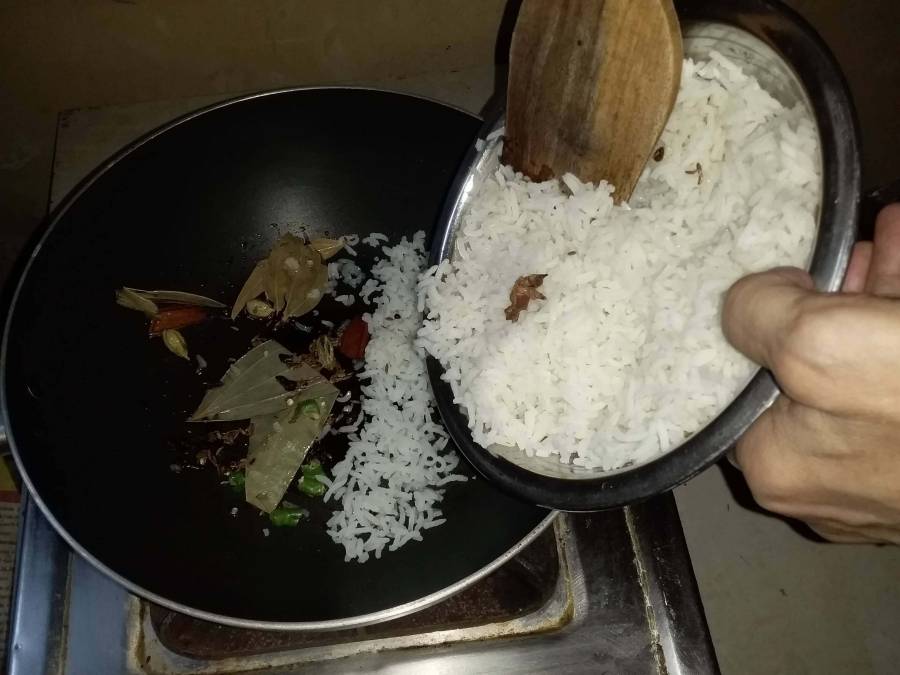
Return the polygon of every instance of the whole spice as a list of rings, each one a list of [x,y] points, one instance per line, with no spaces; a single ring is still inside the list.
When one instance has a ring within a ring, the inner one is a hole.
[[[233,306],[231,312],[231,318],[234,319],[247,305],[250,300],[255,298],[263,293],[264,289],[264,282],[268,277],[268,264],[267,260],[262,260],[256,265],[239,293],[238,297]]]
[[[336,399],[338,392],[319,372],[305,364],[294,362],[295,355],[273,340],[267,340],[256,346],[230,366],[222,379],[222,384],[209,389],[192,417],[190,421],[223,421],[240,420],[275,414],[285,410],[287,399],[304,400],[333,395]]]
[[[309,246],[319,254],[323,261],[328,260],[340,251],[344,245],[342,240],[322,238],[318,238],[310,241]]]
[[[162,332],[162,338],[165,345],[172,353],[184,359],[189,360],[187,345],[183,336],[177,329],[167,329]]]
[[[141,311],[151,317],[155,316],[158,311],[157,305],[151,300],[142,296],[131,288],[122,288],[116,290],[116,303],[126,308]]]
[[[328,280],[327,267],[322,263],[330,249],[323,244],[325,252],[321,252],[292,234],[285,234],[278,241],[266,259],[258,263],[243,286],[231,311],[233,319],[246,307],[255,317],[269,317],[268,309],[255,303],[256,310],[251,311],[251,304],[264,293],[273,314],[281,314],[282,321],[301,316],[312,310],[320,300]]]
[[[227,431],[222,431],[216,430],[212,431],[207,434],[207,440],[212,443],[221,443],[228,446],[232,445],[242,436],[249,435],[249,430],[242,428],[238,428]]]
[[[301,316],[315,307],[320,299],[328,278],[326,266],[322,263],[321,256],[300,239],[287,233],[278,242],[268,257],[268,274],[264,282],[264,289],[266,296],[276,311],[282,313],[282,320]]]
[[[159,304],[174,304],[209,307],[218,309],[227,307],[224,304],[208,297],[196,294],[179,291],[163,290],[145,290],[127,287],[121,290],[129,291],[143,298]]]
[[[310,348],[311,353],[321,367],[327,370],[334,370],[337,364],[334,355],[334,348],[331,339],[326,335],[322,335],[314,340]]]
[[[278,506],[304,460],[307,453],[320,434],[338,393],[337,388],[331,387],[329,391],[315,398],[319,407],[320,420],[314,420],[302,414],[292,421],[291,417],[298,408],[298,404],[288,407],[274,416],[269,415],[252,419],[254,430],[249,440],[245,492],[245,498],[251,504],[268,513]]]
[[[661,146],[656,149],[652,156],[654,161],[659,162],[664,158],[665,150],[665,146]]]
[[[202,307],[196,306],[175,306],[160,309],[156,315],[151,320],[149,331],[151,335],[157,335],[162,333],[167,330],[175,330],[201,323],[207,319],[208,315],[207,310]]]
[[[259,299],[251,299],[246,304],[247,312],[252,316],[258,318],[268,318],[274,314],[275,310],[269,303]]]
[[[545,297],[538,289],[542,284],[546,274],[533,274],[519,277],[514,284],[510,292],[510,305],[504,310],[507,320],[514,322],[518,320],[519,314],[527,308],[532,299],[545,299]]]
[[[703,179],[703,174],[702,165],[698,162],[695,163],[695,168],[691,170],[685,170],[685,173],[689,175],[697,174],[697,184],[700,185]]]
[[[365,350],[370,337],[367,323],[360,315],[351,320],[344,330],[341,335],[338,349],[345,356],[352,359],[362,359],[365,355]]]

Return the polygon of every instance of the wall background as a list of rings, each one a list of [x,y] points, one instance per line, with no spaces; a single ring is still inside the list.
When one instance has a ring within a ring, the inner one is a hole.
[[[0,255],[0,270],[5,270],[21,239],[44,214],[57,113],[65,109],[212,94],[227,94],[289,85],[371,81],[490,64],[506,0],[0,0],[0,231],[9,238]],[[896,0],[868,0],[860,4],[834,0],[792,0],[788,2],[807,16],[831,45],[848,74],[860,110],[866,151],[865,176],[870,185],[900,176],[897,146],[900,140],[900,51],[897,46],[900,5]]]

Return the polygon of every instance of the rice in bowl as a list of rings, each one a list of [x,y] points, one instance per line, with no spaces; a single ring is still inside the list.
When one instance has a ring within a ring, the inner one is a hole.
[[[740,276],[777,265],[807,265],[815,238],[821,175],[817,131],[805,105],[784,106],[730,60],[714,52],[704,62],[685,61],[681,91],[664,134],[628,206],[613,206],[610,186],[583,184],[572,176],[536,184],[502,166],[481,185],[457,233],[453,258],[426,273],[420,284],[420,302],[428,312],[417,342],[441,362],[457,403],[464,409],[474,441],[483,447],[514,446],[529,456],[551,458],[586,469],[609,470],[648,462],[680,444],[723,410],[756,368],[726,343],[718,323],[722,293]],[[547,299],[534,301],[515,323],[503,316],[513,282],[526,274],[547,274],[540,289]]]

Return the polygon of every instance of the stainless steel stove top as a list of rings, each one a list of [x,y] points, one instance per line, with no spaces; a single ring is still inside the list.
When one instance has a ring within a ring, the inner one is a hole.
[[[128,593],[69,550],[30,499],[23,497],[7,667],[9,675],[61,674],[96,675],[249,673],[263,671],[268,674],[382,672],[394,675],[438,673],[640,673],[701,674],[719,672],[674,500],[665,495],[626,510],[584,515],[560,515],[554,526],[514,559],[477,584],[441,604],[397,621],[348,631],[313,633],[285,633],[241,630],[200,621],[155,607]],[[156,125],[213,100],[191,100],[67,112],[60,117],[51,198],[51,206],[83,176],[118,147]],[[489,94],[492,77],[486,77],[486,90],[464,87],[452,92],[455,103],[471,108]],[[449,94],[427,88],[444,80],[431,76],[415,94]]]
[[[396,675],[431,673],[641,673],[698,674],[719,672],[673,497],[665,495],[644,504],[618,511],[580,515],[560,514],[554,527],[509,563],[468,590],[435,607],[403,619],[350,631],[310,633],[250,631],[207,623],[147,604],[119,587],[66,547],[31,500],[24,500],[11,624],[8,675],[60,674],[245,673],[264,671],[272,675],[303,673],[389,672]]]

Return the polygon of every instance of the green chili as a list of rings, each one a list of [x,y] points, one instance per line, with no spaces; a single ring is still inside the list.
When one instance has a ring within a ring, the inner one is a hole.
[[[308,476],[312,477],[321,475],[325,475],[324,467],[318,459],[312,459],[301,467],[301,470],[304,477]]]
[[[245,485],[245,475],[244,471],[240,470],[231,473],[228,477],[228,485],[237,492],[243,492]]]
[[[321,411],[318,403],[319,402],[313,399],[309,399],[300,404],[300,410],[305,416],[315,421],[320,419],[321,415]]]
[[[326,475],[324,469],[319,460],[314,459],[301,467],[302,477],[298,482],[298,489],[305,494],[312,497],[318,497],[324,494],[326,490],[326,486],[318,480],[318,476]]]
[[[303,519],[309,517],[309,511],[300,507],[288,506],[279,506],[269,514],[270,521],[274,526],[281,527],[290,527],[295,526]]]
[[[326,490],[326,486],[322,483],[318,481],[315,477],[303,476],[298,482],[298,489],[305,494],[312,497],[318,497],[324,494]]]

